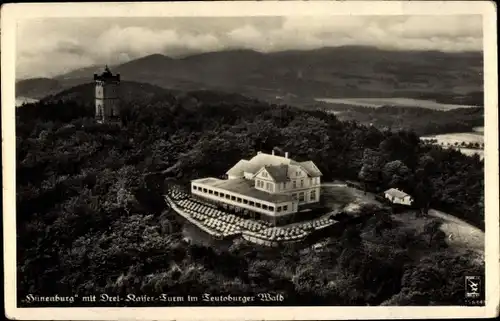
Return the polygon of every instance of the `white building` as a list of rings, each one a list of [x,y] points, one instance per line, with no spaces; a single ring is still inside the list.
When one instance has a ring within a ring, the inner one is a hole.
[[[395,188],[391,188],[384,192],[384,194],[385,198],[392,202],[394,204],[399,204],[404,205],[411,206],[414,200],[413,199],[410,195],[400,190]]]
[[[226,172],[228,179],[208,178],[195,179],[191,183],[191,194],[218,203],[224,204],[237,209],[243,210],[251,215],[276,223],[288,222],[293,214],[297,212],[302,208],[320,202],[320,178],[322,174],[312,161],[297,162],[289,158],[286,152],[284,157],[275,155],[273,150],[272,155],[260,152],[250,160],[241,160]]]

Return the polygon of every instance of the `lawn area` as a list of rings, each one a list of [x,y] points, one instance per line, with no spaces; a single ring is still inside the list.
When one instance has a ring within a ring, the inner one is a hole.
[[[458,218],[446,213],[435,210],[430,210],[428,215],[439,219],[443,222],[441,228],[448,236],[448,243],[454,246],[467,248],[473,250],[477,250],[484,254],[485,243],[484,232],[468,223]]]
[[[336,182],[332,183],[323,183],[321,189],[321,193],[323,200],[325,206],[332,208],[333,211],[343,210],[347,212],[353,212],[359,209],[361,205],[370,204],[374,204],[381,205],[379,201],[377,201],[372,193],[365,193],[362,191],[352,187],[348,187],[345,183]]]
[[[446,213],[431,209],[428,214],[428,216],[422,217],[416,217],[414,211],[409,211],[392,215],[393,219],[400,222],[404,225],[414,228],[421,232],[426,223],[436,219],[442,223],[440,228],[446,235],[446,241],[449,246],[457,250],[471,250],[478,254],[478,259],[483,260],[485,247],[484,238],[484,232],[477,228],[458,218]]]

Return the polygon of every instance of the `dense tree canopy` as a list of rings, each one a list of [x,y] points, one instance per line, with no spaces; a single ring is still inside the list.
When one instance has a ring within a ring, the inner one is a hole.
[[[98,293],[162,293],[166,290],[180,294],[213,293],[250,294],[264,291],[286,293],[287,304],[413,304],[423,301],[436,303],[459,302],[464,298],[454,287],[461,285],[462,273],[445,271],[452,260],[471,273],[481,269],[437,248],[436,260],[427,257],[420,265],[414,253],[426,253],[432,244],[442,244],[442,236],[434,229],[428,228],[425,235],[413,230],[400,230],[385,213],[379,213],[364,225],[352,226],[339,238],[328,238],[328,245],[320,252],[291,249],[263,249],[243,243],[225,249],[182,244],[181,225],[161,200],[163,176],[182,181],[206,175],[219,176],[241,158],[249,158],[259,150],[266,151],[278,146],[298,160],[313,160],[324,174],[323,180],[344,179],[369,181],[368,189],[378,189],[394,186],[408,189],[422,204],[446,210],[479,226],[484,222],[483,163],[478,157],[467,157],[458,152],[420,144],[415,133],[382,131],[353,122],[340,122],[335,116],[318,111],[305,111],[285,106],[274,106],[237,96],[218,93],[196,92],[159,98],[155,95],[140,102],[124,102],[127,123],[121,128],[93,123],[91,102],[75,100],[46,101],[17,108],[16,122],[18,263],[18,289],[20,303],[27,293],[91,294]],[[429,285],[443,281],[446,288]],[[149,173],[161,173],[159,179]]]

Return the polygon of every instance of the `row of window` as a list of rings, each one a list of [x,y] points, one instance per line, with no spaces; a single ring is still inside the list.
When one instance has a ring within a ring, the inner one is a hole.
[[[300,173],[300,171],[296,171],[295,174],[296,177],[300,176],[301,171]],[[265,177],[269,176],[266,174],[268,173],[264,171],[263,173],[262,171],[262,176]]]
[[[274,184],[272,183],[265,182],[257,179],[256,183],[256,187],[259,188],[264,189],[264,185],[267,191],[272,192],[274,191]],[[317,183],[315,182],[319,182],[319,178],[311,178],[311,184],[313,185]],[[293,180],[292,183],[292,188],[295,189],[297,188],[297,180]],[[281,190],[285,190],[285,183],[278,183],[281,188]],[[300,181],[300,187],[303,188],[304,186],[304,181],[302,178]]]
[[[267,191],[272,192],[274,191],[274,184],[272,183],[266,182],[259,180],[257,180],[257,187],[263,189],[264,189],[264,185]]]
[[[260,180],[257,180],[256,183],[256,187],[262,189],[264,189],[270,192],[273,192],[274,190],[274,183],[265,182]],[[265,173],[266,172],[262,173],[265,174]]]
[[[301,192],[299,193],[293,193],[292,196],[294,199],[298,199],[300,203],[305,201],[305,192]],[[316,190],[311,190],[309,196],[309,200],[312,201],[316,201]]]
[[[200,186],[193,185],[193,189],[203,193],[216,196],[222,198],[240,203],[253,207],[273,212],[275,211],[275,207],[248,200],[243,198],[228,194],[227,194],[209,189],[200,187]],[[287,211],[289,206],[285,205],[283,206],[277,206],[276,209],[277,212]]]
[[[311,185],[315,185],[315,184],[319,183],[319,178],[314,177],[312,178],[311,179]],[[292,182],[293,186],[293,188],[297,188],[297,180],[293,180]],[[300,179],[300,187],[304,187],[304,179]]]

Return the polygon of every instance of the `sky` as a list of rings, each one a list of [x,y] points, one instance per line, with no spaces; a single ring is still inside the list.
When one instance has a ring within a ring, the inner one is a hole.
[[[268,52],[295,49],[305,50],[330,46],[355,45],[369,45],[384,49],[405,50],[436,50],[449,52],[482,50],[482,19],[481,15],[417,16],[349,16],[310,17],[299,16],[281,17],[218,17],[106,18],[54,18],[23,20],[18,22],[16,36],[16,78],[51,77],[79,68],[97,65],[115,65],[158,52],[175,58],[192,54],[233,49],[251,49],[263,52]]]

